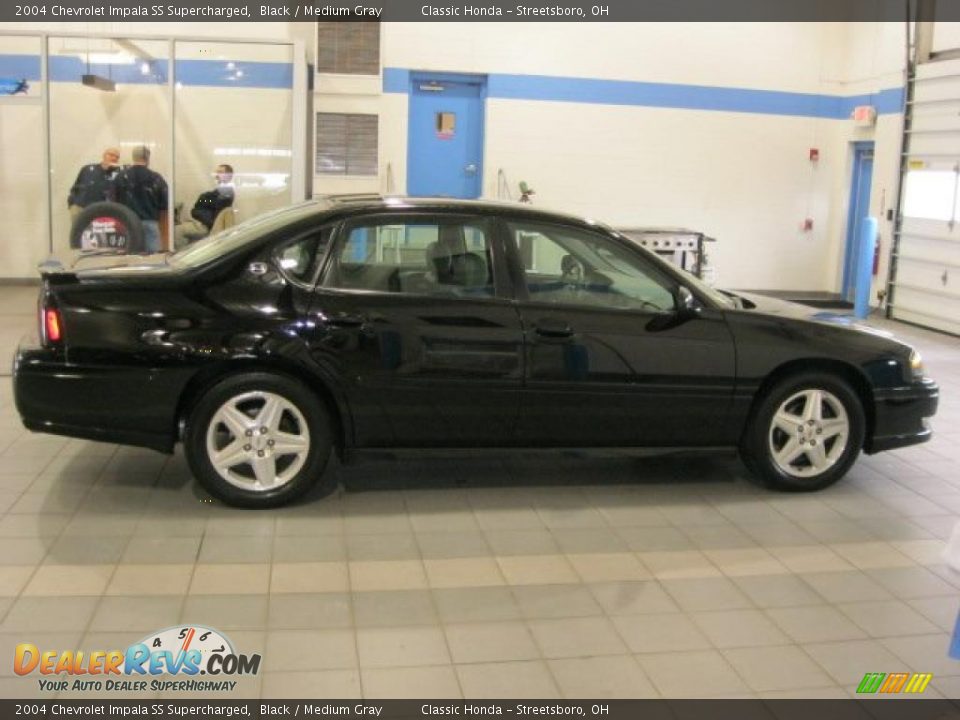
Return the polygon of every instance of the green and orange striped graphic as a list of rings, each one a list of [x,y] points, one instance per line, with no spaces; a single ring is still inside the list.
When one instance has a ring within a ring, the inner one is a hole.
[[[882,693],[886,694],[905,693],[918,694],[924,692],[933,677],[932,673],[915,673],[901,672],[899,673],[866,673],[856,690],[857,694],[871,694]]]

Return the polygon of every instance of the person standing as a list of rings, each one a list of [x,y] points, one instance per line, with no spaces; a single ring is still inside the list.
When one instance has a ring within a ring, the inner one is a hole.
[[[132,165],[126,167],[117,174],[113,184],[114,201],[127,206],[140,218],[143,227],[144,241],[144,251],[149,254],[161,252],[164,248],[163,236],[167,233],[161,233],[161,228],[167,229],[168,190],[166,182],[162,176],[149,168],[150,150],[145,146],[136,146],[132,152]]]
[[[68,209],[73,222],[82,209],[94,203],[108,200],[110,196],[113,182],[119,170],[120,151],[114,147],[109,147],[103,151],[101,162],[83,166],[79,172],[73,185],[68,193]]]
[[[214,189],[200,194],[197,199],[191,211],[191,218],[182,223],[177,224],[174,230],[175,248],[179,248],[207,236],[210,232],[219,214],[233,205],[235,195],[233,183],[234,170],[230,164],[222,164],[217,166],[215,174],[217,185]]]

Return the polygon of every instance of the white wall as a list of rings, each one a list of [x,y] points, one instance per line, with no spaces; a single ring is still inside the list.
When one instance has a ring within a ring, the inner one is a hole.
[[[877,144],[873,209],[894,202],[900,115],[882,115],[874,131],[856,130],[845,120],[743,113],[501,99],[491,98],[487,104],[483,193],[496,195],[496,171],[503,167],[514,189],[524,179],[537,189],[537,204],[580,212],[619,224],[688,225],[720,238],[712,254],[722,284],[735,287],[835,290],[839,287],[849,186],[851,140],[873,138]],[[865,93],[902,85],[902,26],[897,24],[753,23],[607,24],[597,23],[389,23],[382,26],[382,59],[384,67],[474,73],[501,73],[609,79],[839,95]],[[374,112],[380,115],[380,175],[372,178],[314,177],[314,192],[405,190],[408,99],[403,93],[381,93],[380,80],[317,76],[313,110],[337,112]],[[225,27],[214,23],[90,23],[89,32],[218,36]],[[312,52],[313,23],[259,23],[231,25],[229,33],[282,39],[303,38]],[[199,189],[208,163],[198,161],[188,174]],[[62,26],[81,31],[80,25],[47,23],[32,26],[39,30]],[[820,162],[810,164],[807,154],[810,147],[820,148]],[[197,91],[189,107],[200,107],[205,94]],[[808,216],[814,222],[812,232],[799,229]],[[261,126],[251,122],[250,132],[260,138]]]
[[[837,247],[846,193],[841,180],[849,161],[840,137],[844,121],[793,116],[490,98],[487,103],[483,189],[486,196],[497,194],[497,171],[503,168],[513,188],[523,179],[537,189],[536,204],[590,215],[620,225],[685,225],[720,238],[711,255],[723,284],[735,287],[835,290],[842,256]],[[484,74],[499,73],[606,79],[840,95],[862,91],[848,84],[848,68],[874,70],[877,62],[860,57],[873,51],[870,43],[844,25],[816,23],[544,24],[535,27],[512,23],[397,23],[383,27],[383,65],[389,67]],[[324,91],[333,79],[319,78],[316,109],[381,113],[381,178],[315,178],[315,191],[384,190],[386,164],[392,168],[397,192],[405,190],[407,97],[400,94],[346,96]],[[808,161],[810,147],[821,149],[819,163]],[[875,74],[869,77],[879,83],[900,81]],[[813,231],[801,230],[805,218],[813,219]]]

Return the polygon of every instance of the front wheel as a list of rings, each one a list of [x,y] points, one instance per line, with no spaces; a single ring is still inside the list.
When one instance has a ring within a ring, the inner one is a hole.
[[[230,505],[255,508],[275,507],[292,501],[307,492],[324,474],[332,446],[331,424],[323,405],[311,391],[300,383],[284,376],[265,373],[252,373],[228,377],[206,392],[190,415],[184,439],[187,460],[195,476],[212,495]],[[333,479],[328,477],[323,488],[330,491]]]
[[[856,459],[864,442],[865,422],[862,404],[857,394],[849,384],[841,378],[829,374],[809,373],[788,378],[775,385],[760,401],[749,422],[741,445],[741,455],[748,468],[765,484],[776,489],[796,491],[811,491],[825,488],[842,478]]]

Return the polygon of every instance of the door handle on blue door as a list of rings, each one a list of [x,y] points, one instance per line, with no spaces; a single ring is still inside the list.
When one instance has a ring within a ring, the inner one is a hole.
[[[537,334],[546,338],[568,338],[573,336],[574,332],[571,326],[566,321],[559,319],[545,318],[537,321],[534,325],[534,329]]]

